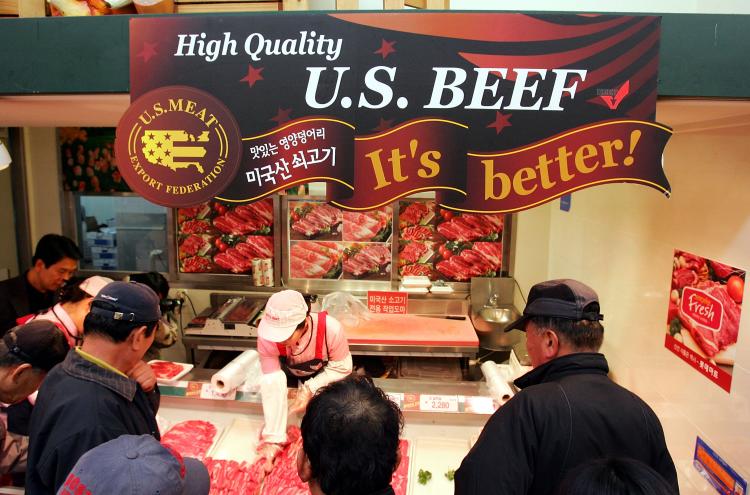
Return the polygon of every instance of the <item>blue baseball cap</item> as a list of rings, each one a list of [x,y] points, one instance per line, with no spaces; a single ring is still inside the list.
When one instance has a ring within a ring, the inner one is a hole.
[[[182,458],[178,453],[164,446],[151,435],[123,435],[98,446],[89,451],[80,458],[56,495],[74,495],[83,493],[93,495],[208,495],[210,488],[210,479],[207,469],[203,463],[193,458]]]
[[[146,285],[141,283],[116,281],[105,285],[93,299],[90,312],[117,320],[138,323],[145,323],[156,322],[161,318],[160,299],[152,289]]]

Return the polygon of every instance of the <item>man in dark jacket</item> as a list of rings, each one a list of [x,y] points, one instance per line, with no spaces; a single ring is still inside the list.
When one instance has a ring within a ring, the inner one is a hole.
[[[153,341],[156,326],[160,317],[159,299],[151,289],[140,283],[112,282],[102,289],[93,300],[91,310],[84,321],[84,341],[83,346],[70,351],[65,360],[51,371],[43,383],[31,417],[29,454],[26,481],[26,492],[39,495],[56,493],[79,458],[90,449],[124,434],[138,435],[149,434],[160,439],[155,417],[160,398],[154,375],[150,367],[141,359]]]
[[[598,296],[591,288],[574,280],[553,280],[532,286],[523,316],[508,327],[526,331],[527,348],[534,369],[514,382],[522,391],[494,413],[455,474],[455,491],[456,495],[475,494],[553,494],[568,471],[589,460],[611,456],[637,459],[652,467],[679,493],[675,467],[666,446],[661,424],[652,409],[638,397],[609,379],[606,359],[598,351],[604,338]]]
[[[41,238],[37,244],[32,261],[32,267],[22,275],[0,282],[0,336],[16,325],[16,318],[40,311],[53,306],[55,293],[75,273],[81,254],[75,243],[67,237],[54,234],[47,234]]]

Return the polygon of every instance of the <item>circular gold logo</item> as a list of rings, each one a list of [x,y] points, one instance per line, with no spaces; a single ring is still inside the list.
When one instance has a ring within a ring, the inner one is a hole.
[[[116,142],[116,155],[119,170],[132,189],[151,202],[169,207],[191,206],[208,200],[222,192],[234,178],[239,168],[241,156],[241,136],[235,118],[222,102],[202,90],[185,86],[166,86],[146,93],[132,103],[118,124]]]

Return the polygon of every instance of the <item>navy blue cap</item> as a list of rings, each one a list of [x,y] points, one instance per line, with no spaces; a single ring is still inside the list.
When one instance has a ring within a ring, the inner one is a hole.
[[[102,288],[93,300],[90,312],[117,320],[138,323],[148,323],[157,321],[161,318],[160,299],[152,289],[144,284],[133,282],[124,282],[119,281],[109,283]]]
[[[577,321],[581,320],[598,321],[603,319],[603,315],[599,313],[600,308],[597,294],[593,289],[578,281],[570,279],[557,279],[536,284],[530,289],[526,305],[522,316],[506,327],[505,332],[515,329],[524,330],[526,322],[533,317],[546,317],[568,319]]]
[[[162,445],[152,435],[123,435],[115,439],[102,444],[85,453],[77,462],[56,495],[75,495],[83,493],[94,495],[208,495],[210,487],[210,480],[206,465],[194,458],[183,458],[178,454]]]

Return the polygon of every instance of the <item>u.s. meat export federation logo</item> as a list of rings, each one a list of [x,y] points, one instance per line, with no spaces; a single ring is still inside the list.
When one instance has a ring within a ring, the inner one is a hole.
[[[227,187],[238,171],[241,157],[241,136],[234,117],[224,104],[206,92],[186,86],[167,86],[148,92],[132,103],[117,126],[116,153],[119,169],[129,186],[149,201],[168,207],[181,207],[194,205],[209,200]]]

